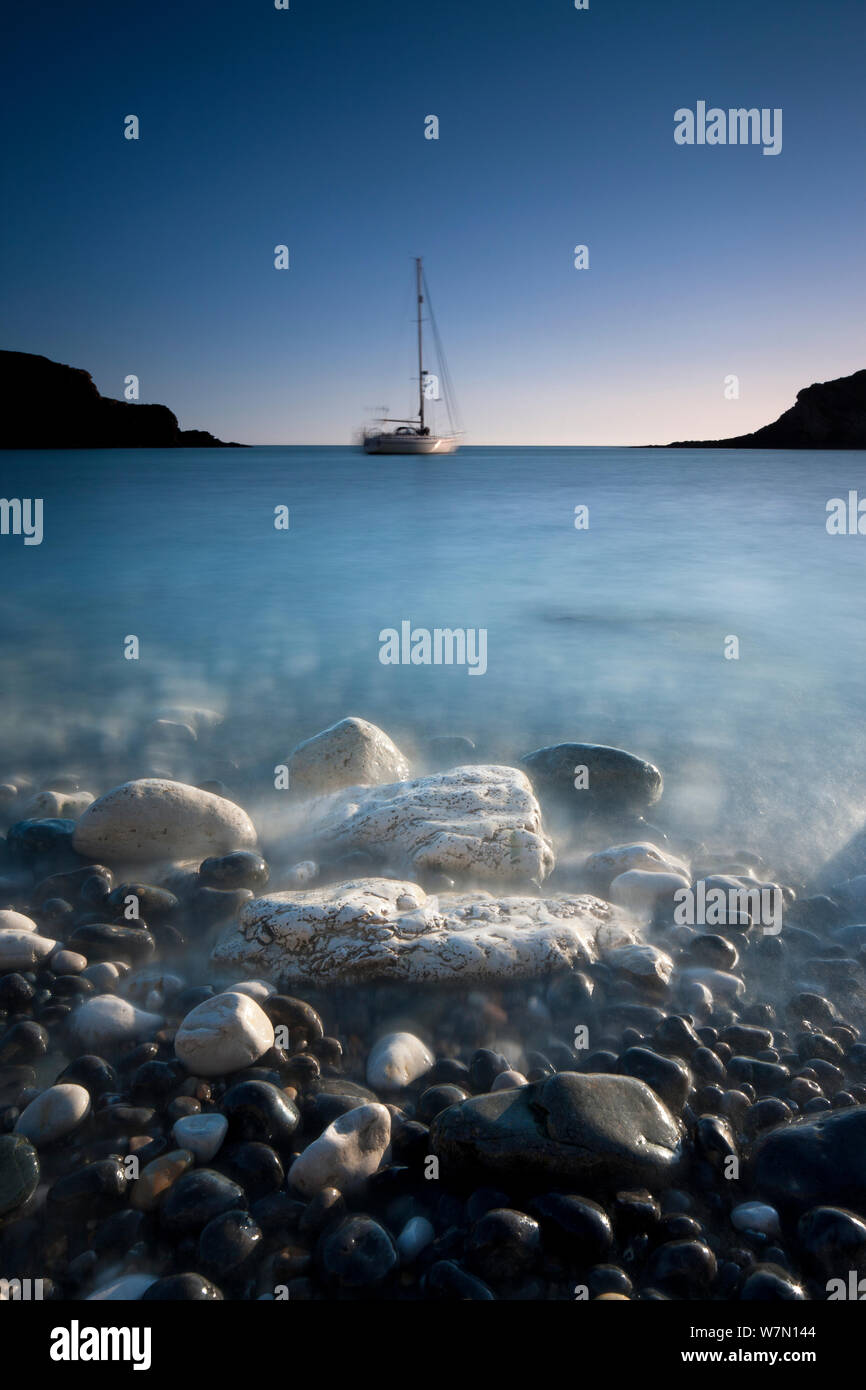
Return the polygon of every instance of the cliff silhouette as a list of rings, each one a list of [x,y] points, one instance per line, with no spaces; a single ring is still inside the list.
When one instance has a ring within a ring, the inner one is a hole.
[[[180,430],[176,416],[166,406],[121,401],[101,396],[89,372],[52,361],[44,356],[0,349],[0,385],[5,404],[0,416],[0,448],[35,448],[244,447],[225,443],[204,430]]]
[[[796,403],[773,422],[749,434],[719,440],[677,441],[666,447],[674,448],[866,449],[866,368],[848,376],[808,386],[797,393]]]

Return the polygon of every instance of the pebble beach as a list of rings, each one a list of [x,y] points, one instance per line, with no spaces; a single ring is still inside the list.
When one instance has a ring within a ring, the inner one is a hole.
[[[148,750],[124,767],[7,768],[0,796],[0,1278],[37,1281],[43,1300],[801,1301],[843,1298],[866,1270],[866,1044],[863,1037],[866,936],[866,837],[811,870],[766,861],[747,841],[707,842],[662,829],[666,770],[623,748],[577,742],[514,750],[508,761],[490,762],[468,736],[431,737],[407,754],[384,729],[351,714],[296,745],[275,773],[281,791],[264,800],[228,756],[218,714],[196,707],[153,711]]]

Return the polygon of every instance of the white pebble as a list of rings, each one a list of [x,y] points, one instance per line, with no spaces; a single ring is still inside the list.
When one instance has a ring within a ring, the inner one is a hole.
[[[56,949],[58,944],[56,940],[43,937],[29,927],[25,929],[0,929],[0,973],[9,971],[30,970],[37,966]]]
[[[90,1097],[88,1091],[81,1085],[70,1083],[60,1083],[49,1088],[31,1102],[19,1116],[14,1129],[37,1146],[52,1143],[70,1133],[83,1122],[90,1110]]]
[[[741,1204],[735,1207],[731,1213],[731,1222],[738,1231],[757,1231],[771,1237],[777,1236],[781,1233],[780,1220],[776,1209],[768,1204],[755,1201]]]
[[[23,914],[11,909],[1,909],[0,914],[0,930],[11,930],[37,933],[39,929],[34,921]]]
[[[85,1051],[100,1055],[103,1047],[112,1047],[152,1037],[163,1025],[163,1019],[159,1015],[140,1010],[131,1003],[116,996],[107,994],[86,1001],[71,1015],[70,1028],[77,1044]]]
[[[82,973],[88,964],[85,956],[72,950],[62,949],[54,952],[48,962],[50,969],[57,975],[77,975]]]
[[[89,1295],[85,1301],[132,1301],[140,1299],[145,1291],[156,1281],[158,1276],[152,1274],[134,1273],[120,1277],[105,1285]]]
[[[194,1075],[213,1076],[240,1070],[253,1064],[274,1045],[274,1032],[272,1023],[256,1001],[244,994],[227,992],[206,1000],[194,1008],[182,1021],[175,1038],[175,1053]]]
[[[414,1217],[408,1221],[399,1235],[396,1242],[398,1250],[404,1263],[410,1265],[419,1254],[435,1238],[435,1230],[430,1221],[423,1217]]]
[[[186,1115],[176,1121],[172,1130],[173,1138],[179,1146],[192,1152],[199,1163],[205,1164],[215,1156],[224,1141],[228,1127],[228,1121],[221,1113]]]
[[[376,1172],[390,1142],[392,1117],[386,1107],[378,1103],[362,1104],[338,1117],[295,1160],[288,1174],[289,1184],[308,1199],[326,1187],[332,1186],[344,1193],[349,1193],[361,1186],[367,1178]]]
[[[225,992],[231,992],[245,994],[257,1001],[263,1000],[276,992],[274,986],[267,982],[258,980],[251,980],[237,983],[230,986]]]
[[[385,1035],[375,1043],[369,1055],[366,1070],[367,1083],[374,1091],[402,1089],[429,1071],[434,1063],[433,1054],[417,1036],[408,1032],[397,1032]]]

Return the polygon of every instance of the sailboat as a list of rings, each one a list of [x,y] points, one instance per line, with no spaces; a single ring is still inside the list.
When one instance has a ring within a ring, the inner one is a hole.
[[[396,419],[385,416],[377,420],[374,426],[364,431],[362,445],[367,454],[401,454],[408,455],[453,454],[459,449],[460,435],[453,427],[452,409],[444,360],[439,361],[443,392],[452,432],[445,434],[432,433],[425,421],[425,401],[438,398],[439,379],[424,368],[423,322],[423,308],[425,300],[425,284],[422,261],[419,256],[415,259],[416,275],[418,380],[419,384],[418,415],[409,419]],[[431,321],[438,346],[438,335],[431,310]],[[392,431],[384,429],[390,423],[399,427]],[[442,360],[441,348],[438,355]]]

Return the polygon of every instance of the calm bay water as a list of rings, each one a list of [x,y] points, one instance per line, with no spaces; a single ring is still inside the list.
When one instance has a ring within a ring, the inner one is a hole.
[[[466,733],[486,756],[508,762],[546,741],[613,742],[658,762],[667,777],[662,822],[815,861],[865,815],[863,714],[866,671],[866,537],[830,537],[825,526],[827,500],[855,489],[863,476],[863,453],[470,448],[444,459],[369,458],[349,448],[265,448],[239,450],[4,452],[2,495],[44,498],[44,541],[30,548],[13,535],[0,538],[0,618],[3,694],[0,740],[7,776],[24,761],[84,768],[100,730],[118,739],[169,701],[203,702],[229,715],[237,761],[272,763],[297,741],[350,712],[372,719],[408,748],[432,733]],[[460,667],[382,666],[378,633],[405,620],[417,627],[487,628],[488,670],[482,677]],[[141,640],[140,661],[123,660],[123,641],[131,633]],[[290,530],[274,529],[274,507],[290,507]],[[589,506],[589,530],[575,530],[574,508]],[[739,638],[740,660],[724,659],[725,637]]]

